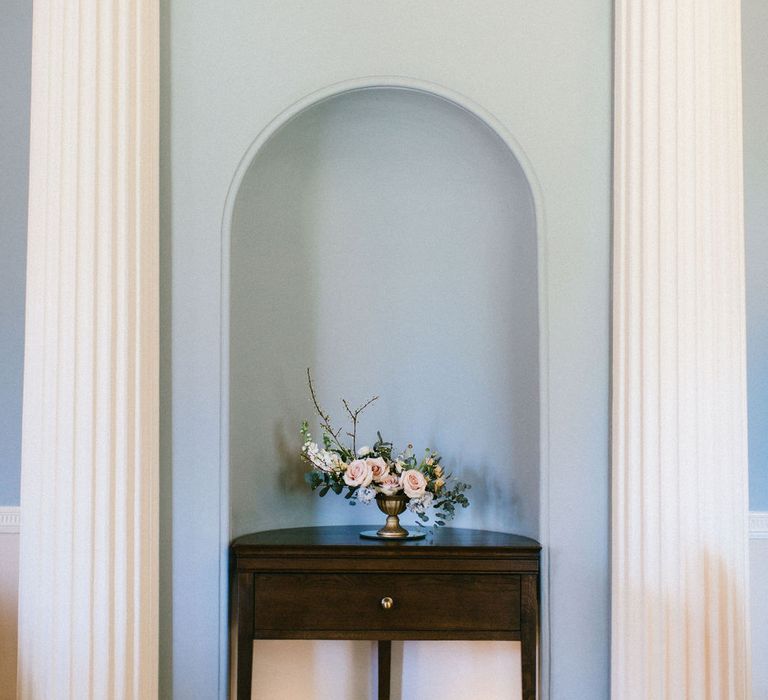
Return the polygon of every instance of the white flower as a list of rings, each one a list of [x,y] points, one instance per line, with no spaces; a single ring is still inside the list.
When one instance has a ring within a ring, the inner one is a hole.
[[[356,493],[356,497],[361,503],[365,504],[369,504],[374,500],[376,496],[376,492],[374,489],[367,487],[361,487]]]
[[[317,445],[313,443],[307,448],[306,453],[307,457],[315,467],[325,472],[329,472],[338,467],[340,460],[339,456],[335,453],[324,449],[320,450]]]
[[[367,487],[371,482],[373,477],[370,465],[369,465],[366,460],[358,459],[351,462],[348,466],[343,478],[346,484],[350,486],[358,486]]]
[[[324,471],[327,471],[324,457],[325,450],[321,451],[319,447],[316,443],[308,441],[304,444],[303,449],[306,458],[311,462],[313,466]]]
[[[425,494],[427,483],[425,477],[420,471],[414,469],[404,470],[400,478],[403,490],[408,498],[420,498]]]
[[[330,472],[335,470],[339,470],[342,466],[343,462],[337,453],[331,451],[323,450],[319,455],[322,465],[320,468],[324,471]]]
[[[319,450],[318,444],[310,441],[306,441],[303,446],[303,450],[309,459],[313,459],[316,455]]]
[[[433,494],[430,492],[425,492],[420,498],[412,498],[405,506],[414,513],[423,513],[431,506],[433,499]]]
[[[363,446],[357,450],[357,455],[361,457],[365,456],[372,452],[371,448],[368,446]]]
[[[405,463],[401,460],[398,459],[394,464],[396,470],[398,474],[402,472],[405,467]]]

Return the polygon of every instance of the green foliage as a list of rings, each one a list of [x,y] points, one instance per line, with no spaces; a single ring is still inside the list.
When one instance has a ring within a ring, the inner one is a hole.
[[[377,431],[377,440],[372,449],[375,456],[379,456],[386,460],[388,463],[392,461],[393,442],[384,441],[380,432],[381,431]]]
[[[324,484],[323,474],[313,469],[305,474],[305,480],[313,491],[317,489],[323,482]]]

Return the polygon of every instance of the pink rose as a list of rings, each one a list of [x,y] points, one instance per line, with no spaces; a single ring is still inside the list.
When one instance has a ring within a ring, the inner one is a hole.
[[[419,498],[425,495],[427,483],[425,477],[420,471],[414,469],[410,469],[403,472],[400,478],[403,490],[409,498]]]
[[[370,467],[372,474],[373,481],[380,482],[389,473],[389,469],[383,458],[378,457],[376,458],[368,458],[365,460]]]
[[[382,493],[389,496],[394,495],[401,490],[400,478],[394,474],[386,474],[379,483],[379,488]]]
[[[364,459],[358,459],[351,462],[348,466],[344,474],[344,482],[350,486],[360,486],[367,487],[371,482],[373,477],[370,465]]]

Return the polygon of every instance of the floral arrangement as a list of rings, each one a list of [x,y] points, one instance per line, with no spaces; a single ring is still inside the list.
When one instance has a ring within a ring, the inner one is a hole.
[[[319,489],[321,498],[331,491],[338,495],[344,494],[350,505],[369,504],[379,496],[394,496],[402,494],[408,499],[407,508],[424,523],[430,522],[428,511],[433,510],[433,524],[438,527],[454,517],[457,506],[468,507],[469,501],[465,493],[471,486],[456,480],[442,468],[440,454],[428,448],[420,459],[416,457],[411,443],[400,453],[395,452],[392,443],[384,440],[379,431],[374,445],[357,447],[357,427],[360,414],[379,398],[375,396],[353,410],[345,399],[341,401],[353,427],[345,435],[351,439],[351,446],[342,440],[342,428],[334,429],[330,415],[320,408],[309,369],[307,375],[311,399],[319,416],[322,432],[322,448],[313,440],[307,421],[303,421],[301,427],[302,444],[301,457],[311,467],[305,479],[313,491]]]

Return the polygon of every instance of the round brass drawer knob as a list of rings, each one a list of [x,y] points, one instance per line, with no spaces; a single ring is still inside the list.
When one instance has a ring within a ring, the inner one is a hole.
[[[384,610],[388,610],[392,608],[394,606],[394,602],[392,598],[387,596],[387,597],[382,598],[381,602],[381,606]]]

